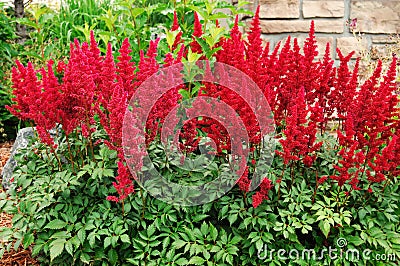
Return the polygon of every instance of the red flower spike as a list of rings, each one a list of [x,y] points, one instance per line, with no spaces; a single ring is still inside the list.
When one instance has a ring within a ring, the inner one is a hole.
[[[254,208],[256,208],[261,204],[263,200],[267,200],[269,199],[268,196],[269,191],[273,188],[272,182],[268,178],[264,178],[261,183],[260,186],[260,190],[253,195],[252,198],[252,204]]]
[[[113,182],[113,185],[117,191],[119,197],[113,196],[109,196],[108,195],[107,200],[118,202],[120,202],[127,198],[128,195],[133,193],[134,192],[134,188],[130,173],[126,166],[121,162],[119,160],[118,165],[118,175],[116,178],[117,182]]]
[[[121,84],[124,89],[128,94],[128,99],[130,99],[134,93],[135,89],[132,83],[135,78],[135,70],[136,68],[133,62],[131,62],[132,57],[130,55],[131,51],[132,52],[128,38],[126,38],[123,42],[121,47],[119,50],[120,55],[117,57],[118,61],[116,65],[117,75],[118,82]]]
[[[237,182],[239,187],[241,191],[246,192],[250,191],[249,190],[250,184],[251,183],[249,179],[248,180],[248,175],[249,171],[247,166],[244,172]]]
[[[260,76],[262,77],[262,73],[259,73],[262,69],[261,63],[262,64],[261,60],[263,52],[261,35],[261,31],[259,19],[259,14],[260,6],[258,6],[254,17],[251,24],[250,32],[248,35],[248,43],[246,51],[247,56],[246,61],[248,68],[246,72],[261,88],[265,82]]]
[[[194,12],[194,29],[192,41],[190,44],[190,49],[191,47],[192,52],[200,54],[202,53],[202,49],[200,44],[197,41],[195,37],[197,37],[199,38],[203,35],[202,26],[199,20],[197,12]]]
[[[173,31],[178,30],[180,26],[179,25],[179,24],[176,11],[174,11],[173,26],[172,24],[171,31]]]

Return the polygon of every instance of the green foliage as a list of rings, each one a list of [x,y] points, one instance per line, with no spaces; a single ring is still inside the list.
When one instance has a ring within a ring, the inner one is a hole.
[[[5,109],[5,106],[11,104],[11,92],[9,87],[9,83],[7,79],[10,77],[11,67],[13,63],[13,58],[18,55],[17,47],[16,49],[14,42],[17,37],[14,31],[14,25],[13,20],[11,17],[11,8],[5,8],[4,3],[0,3],[0,73],[0,142],[10,137],[12,138],[14,136],[13,127],[16,123],[16,119]]]
[[[400,257],[399,228],[399,185],[397,180],[381,194],[375,194],[366,200],[363,205],[357,203],[363,195],[357,195],[345,202],[345,195],[337,188],[330,192],[328,184],[323,183],[315,196],[312,187],[299,173],[290,189],[283,180],[268,203],[254,209],[251,204],[251,197],[243,197],[239,189],[235,188],[217,201],[200,206],[188,207],[173,206],[154,198],[140,188],[124,202],[121,208],[105,199],[107,195],[115,193],[111,185],[116,174],[116,152],[109,150],[103,143],[94,148],[94,157],[75,158],[74,167],[61,156],[57,158],[43,145],[32,139],[32,148],[22,151],[18,159],[21,163],[15,177],[17,188],[11,195],[1,194],[0,209],[14,215],[12,228],[2,229],[0,235],[7,245],[2,247],[3,251],[33,244],[33,254],[46,265],[202,265],[319,265],[326,262],[335,265],[351,265],[351,261],[368,265],[374,265],[371,259],[339,257],[332,259],[324,249],[335,248],[340,251],[337,240],[345,238],[348,244],[342,250],[371,250],[370,258],[380,254],[394,254],[395,258]],[[318,254],[316,258],[292,258],[286,252],[285,259],[280,258],[276,252],[271,257],[268,251],[283,249],[288,252],[292,249],[303,250],[312,249]],[[163,173],[173,172],[178,173],[174,178],[178,179],[182,174],[173,170],[173,163],[154,162]],[[84,149],[88,143],[83,139],[71,142],[72,154]],[[64,138],[56,140],[59,146],[58,153],[67,156],[69,152]],[[280,176],[282,164],[277,159],[271,177]],[[160,149],[153,147],[149,149],[151,157],[159,158]],[[391,261],[385,261],[386,265],[396,265]],[[267,246],[267,256],[263,253]],[[282,179],[290,178],[289,174]]]

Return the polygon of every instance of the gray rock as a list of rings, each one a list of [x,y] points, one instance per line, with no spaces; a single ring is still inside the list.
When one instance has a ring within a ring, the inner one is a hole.
[[[14,144],[11,150],[10,157],[6,163],[1,174],[2,178],[2,185],[5,190],[9,190],[12,185],[10,181],[12,178],[14,170],[17,165],[17,163],[15,159],[15,155],[20,152],[21,149],[26,149],[30,141],[30,138],[35,137],[35,127],[28,127],[26,128],[20,129],[18,133]],[[58,126],[48,131],[50,135],[55,141],[57,144],[57,136],[62,135],[62,128],[60,124]],[[69,162],[62,154],[60,156],[61,163],[66,164]]]
[[[28,146],[30,138],[34,137],[34,128],[30,127],[29,127],[19,130],[15,142],[11,150],[10,158],[9,158],[4,167],[2,171],[2,184],[3,188],[7,190],[10,188],[11,184],[10,180],[12,179],[13,173],[14,170],[17,164],[16,160],[15,159],[15,155],[20,152],[20,150],[25,148]]]

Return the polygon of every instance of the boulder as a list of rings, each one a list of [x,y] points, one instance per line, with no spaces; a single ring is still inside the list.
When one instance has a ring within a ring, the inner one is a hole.
[[[20,152],[20,150],[25,148],[29,145],[30,138],[34,137],[34,128],[30,127],[20,129],[18,133],[14,144],[11,150],[10,158],[9,158],[4,167],[1,174],[2,176],[2,184],[3,188],[7,190],[9,189],[11,185],[11,181],[15,167],[16,167],[17,163],[15,159],[15,155]]]
[[[17,163],[15,159],[15,155],[21,152],[21,149],[25,149],[30,143],[30,138],[35,137],[35,127],[26,127],[28,128],[23,128],[19,130],[14,144],[11,150],[10,157],[6,163],[1,174],[2,180],[2,185],[5,190],[8,190],[11,186],[11,178],[12,180],[14,170],[17,165]],[[62,134],[62,130],[60,125],[53,129],[49,130],[50,136],[57,142],[56,138],[58,132],[58,135]],[[60,159],[63,164],[67,164],[68,160],[63,156],[61,154]]]

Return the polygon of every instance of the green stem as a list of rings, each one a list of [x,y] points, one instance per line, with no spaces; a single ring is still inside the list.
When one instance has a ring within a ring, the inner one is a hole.
[[[71,146],[69,141],[68,134],[64,134],[66,135],[66,140],[68,148],[68,151],[69,155],[72,168],[73,173],[75,173],[74,164],[74,162],[71,150]]]
[[[318,183],[318,172],[319,171],[315,170],[316,180],[316,182],[313,195],[312,200],[312,204],[314,204],[317,190],[319,186]]]

